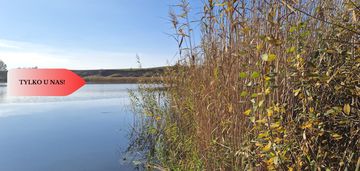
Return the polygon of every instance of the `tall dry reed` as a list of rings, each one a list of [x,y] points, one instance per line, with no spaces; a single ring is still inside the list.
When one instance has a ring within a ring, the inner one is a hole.
[[[179,44],[181,59],[178,64],[168,71],[163,84],[168,90],[162,93],[146,88],[133,95],[135,108],[142,116],[137,125],[139,135],[135,139],[139,146],[149,151],[149,162],[167,170],[359,170],[360,160],[360,34],[360,2],[356,0],[321,0],[317,1],[297,0],[220,0],[216,1],[210,0],[204,2],[200,21],[194,24],[201,24],[201,42],[194,42],[192,38],[197,32],[193,30],[190,13],[191,7],[189,2],[183,0],[170,15],[175,32],[174,37]]]

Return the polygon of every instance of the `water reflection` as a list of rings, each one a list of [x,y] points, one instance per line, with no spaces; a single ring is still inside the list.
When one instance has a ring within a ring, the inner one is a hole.
[[[66,97],[12,97],[6,95],[6,85],[0,83],[0,170],[23,171],[21,170],[34,171],[46,171],[50,170],[54,171],[103,170],[113,171],[118,170],[135,170],[134,166],[131,161],[131,156],[123,156],[123,153],[128,145],[128,132],[133,119],[132,113],[129,109],[129,104],[128,89],[134,89],[138,85],[130,84],[126,85],[124,84],[86,85],[78,91],[71,95]]]
[[[94,100],[98,99],[121,98],[128,98],[128,90],[136,89],[137,85],[135,84],[88,84],[83,87],[69,96],[41,96],[43,97],[37,96],[7,96],[7,89],[6,84],[0,82],[0,102],[5,103],[39,103],[56,102],[67,101],[65,102],[73,101],[77,101]]]

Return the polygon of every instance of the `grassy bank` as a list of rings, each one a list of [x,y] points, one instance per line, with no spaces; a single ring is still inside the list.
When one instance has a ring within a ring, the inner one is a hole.
[[[141,87],[139,91],[132,93],[134,110],[138,115],[134,126],[132,150],[144,151],[147,155],[149,165],[166,170],[359,170],[360,164],[360,45],[359,36],[360,2],[352,0],[304,1],[285,1],[281,0],[263,1],[216,1],[208,0],[203,5],[202,11],[194,11],[199,15],[192,23],[190,12],[190,4],[186,1],[181,2],[170,16],[176,32],[174,36],[179,44],[181,59],[177,66],[165,72],[169,79],[164,80],[164,86],[168,87],[168,91],[152,91],[150,86]],[[193,41],[193,37],[197,37],[192,24],[201,26],[201,43]]]

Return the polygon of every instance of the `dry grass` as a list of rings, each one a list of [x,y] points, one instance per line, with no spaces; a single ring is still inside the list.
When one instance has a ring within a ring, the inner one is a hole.
[[[146,91],[146,87],[133,95],[135,111],[142,115],[137,123],[134,141],[138,148],[149,152],[149,161],[173,170],[358,170],[360,163],[360,57],[359,25],[360,15],[360,1],[349,0],[305,1],[281,0],[255,1],[239,0],[214,1],[208,0],[204,5],[200,23],[202,28],[201,43],[197,45],[191,39],[192,31],[189,19],[190,4],[184,0],[178,5],[180,13],[171,13],[172,22],[176,32],[175,37],[179,45],[182,59],[177,67],[167,72],[168,77],[164,84],[170,89],[165,93]],[[160,99],[161,94],[165,99]]]

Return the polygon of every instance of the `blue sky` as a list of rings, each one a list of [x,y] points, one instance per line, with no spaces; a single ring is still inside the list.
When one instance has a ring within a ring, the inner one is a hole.
[[[169,5],[176,2],[172,0],[60,0],[0,0],[0,58],[7,63],[8,68],[27,67],[37,66],[43,68],[95,69],[106,68],[134,68],[138,66],[136,62],[136,54],[139,54],[141,61],[143,67],[149,67],[167,65],[175,62],[178,57],[175,57],[177,50],[176,42],[165,33],[173,33],[168,18]]]

